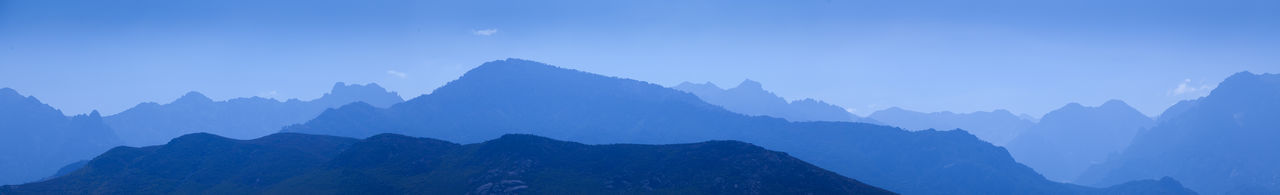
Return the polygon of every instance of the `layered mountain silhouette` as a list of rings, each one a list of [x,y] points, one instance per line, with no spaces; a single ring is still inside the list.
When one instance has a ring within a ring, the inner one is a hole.
[[[691,94],[640,81],[598,75],[517,59],[510,59],[485,63],[433,92],[385,109],[358,103],[327,111],[307,123],[288,127],[284,131],[363,138],[383,133],[439,138],[453,142],[476,143],[488,138],[514,133],[532,134],[591,144],[630,143],[664,144],[695,142],[705,140],[741,140],[786,153],[824,168],[887,190],[908,194],[1054,194],[1101,193],[1111,189],[1096,189],[1048,181],[1029,168],[1014,161],[1003,148],[994,146],[963,131],[907,131],[897,128],[860,123],[834,122],[792,122],[776,118],[738,114],[705,102]],[[1177,191],[1173,189],[1147,189],[1154,191]]]
[[[60,111],[43,103],[34,97],[24,96],[9,88],[0,88],[0,184],[16,184],[35,181],[53,174],[63,165],[90,158],[120,144],[120,141],[108,126],[103,123],[100,114],[96,111],[86,115],[66,116]]]
[[[1280,153],[1276,153],[1280,146],[1280,88],[1280,75],[1243,72],[1232,75],[1223,81],[1207,97],[1181,102],[1162,113],[1156,126],[1137,135],[1130,146],[1120,155],[1110,159],[1107,163],[1090,168],[1080,179],[1080,183],[1100,185],[1114,184],[1126,180],[1168,176],[1183,181],[1187,187],[1208,194],[1280,194]]]
[[[304,122],[315,117],[325,110],[356,102],[364,102],[373,106],[386,107],[404,100],[394,92],[389,92],[376,84],[360,85],[356,84],[350,85],[339,82],[334,85],[332,91],[315,100],[307,101],[292,99],[282,102],[277,100],[258,97],[232,99],[225,101],[215,101],[198,92],[190,92],[168,104],[144,103],[122,112],[105,118],[106,123],[112,127],[128,145],[135,146],[156,145],[181,135],[198,132],[208,132],[240,139],[251,139],[271,134],[288,125]]]
[[[181,136],[164,145],[139,148],[118,147],[96,158],[80,169],[65,176],[42,182],[0,188],[0,194],[620,194],[894,194],[889,192],[819,168],[782,153],[735,141],[712,141],[688,144],[660,145],[617,144],[613,145],[586,145],[530,135],[508,135],[481,143],[462,145],[440,140],[391,134],[381,134],[362,140],[329,136],[283,133],[252,140],[236,140],[203,133]]]
[[[1129,145],[1136,133],[1153,125],[1153,120],[1122,101],[1110,100],[1097,107],[1087,107],[1074,102],[1048,113],[1035,125],[1010,142],[1006,147],[1016,160],[1033,168],[1046,177],[1052,180],[1068,182],[1072,181],[1090,166],[1102,163],[1111,155],[1118,154]]]
[[[729,89],[723,89],[709,82],[702,84],[684,82],[672,88],[694,94],[707,103],[721,106],[730,111],[755,116],[768,116],[786,119],[790,121],[835,121],[875,123],[875,121],[857,116],[840,107],[822,101],[811,99],[805,99],[788,102],[783,98],[771,92],[764,90],[761,83],[749,79],[742,82],[737,86]]]
[[[897,126],[905,129],[914,130],[934,129],[941,130],[949,130],[960,129],[972,134],[983,140],[998,146],[1003,146],[1013,139],[1019,134],[1034,125],[1035,122],[1025,117],[1021,117],[1003,109],[986,112],[963,113],[943,112],[926,113],[907,110],[897,107],[893,107],[875,112],[867,117],[886,125]]]

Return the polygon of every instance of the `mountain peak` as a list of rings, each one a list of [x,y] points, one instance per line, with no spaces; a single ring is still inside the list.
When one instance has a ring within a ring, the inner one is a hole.
[[[387,107],[404,101],[396,92],[391,92],[380,86],[375,83],[371,83],[363,85],[357,84],[349,84],[342,82],[336,82],[330,92],[325,94],[318,100],[336,106],[346,104],[352,102],[365,102],[378,107]]]
[[[1068,109],[1075,109],[1084,108],[1086,107],[1081,104],[1076,102],[1073,102],[1069,103],[1060,108],[1059,109],[1059,110]]]
[[[762,84],[756,81],[750,79],[746,79],[740,83],[736,88],[741,89],[750,89],[763,90]]]
[[[1211,92],[1210,96],[1217,96],[1240,97],[1260,97],[1260,93],[1264,93],[1268,94],[1280,92],[1280,75],[1272,74],[1256,74],[1246,71],[1234,74],[1223,81]]]
[[[11,97],[9,96],[16,97],[23,97],[17,91],[11,88],[6,88],[0,88],[0,97]]]
[[[478,76],[516,76],[534,74],[546,71],[565,71],[570,70],[563,68],[538,62],[528,60],[512,58],[507,59],[492,61],[484,63],[477,67],[465,73],[462,77],[465,78],[469,76],[473,77]]]
[[[190,91],[179,98],[173,102],[174,104],[179,103],[197,103],[212,102],[214,101],[203,94],[195,91]]]
[[[363,85],[357,84],[347,84],[343,82],[336,82],[329,93],[348,93],[371,92],[386,92],[386,89],[375,83],[371,83]]]
[[[1116,99],[1112,99],[1107,101],[1099,107],[1104,108],[1127,108],[1132,107],[1128,105],[1128,104],[1121,100]]]
[[[171,139],[167,145],[185,145],[189,146],[194,145],[202,145],[212,143],[229,143],[237,141],[235,140],[210,133],[202,132],[197,133],[192,133],[180,136],[176,138]]]

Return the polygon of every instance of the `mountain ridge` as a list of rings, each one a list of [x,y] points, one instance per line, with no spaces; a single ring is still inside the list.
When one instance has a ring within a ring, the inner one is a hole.
[[[1178,179],[1189,188],[1208,194],[1271,194],[1280,193],[1280,170],[1272,165],[1280,163],[1280,158],[1270,149],[1280,147],[1273,139],[1280,136],[1280,132],[1275,131],[1280,125],[1274,118],[1280,117],[1280,74],[1257,74],[1246,71],[1233,74],[1224,80],[1205,97],[1180,102],[1161,114],[1158,125],[1135,136],[1133,143],[1121,154],[1113,157],[1104,163],[1092,167],[1081,176],[1081,183],[1093,185],[1105,185],[1124,180],[1153,178],[1166,176]]]
[[[327,111],[307,123],[290,126],[282,131],[365,138],[383,133],[392,133],[435,138],[461,143],[481,142],[481,138],[515,133],[530,134],[590,144],[630,143],[653,144],[692,142],[703,140],[741,140],[793,155],[810,163],[858,180],[893,191],[910,194],[939,194],[1084,193],[1102,190],[1048,181],[1031,169],[1018,163],[1003,149],[980,140],[964,131],[922,131],[910,132],[897,128],[859,123],[835,122],[791,122],[777,118],[738,114],[704,102],[692,94],[641,81],[593,74],[520,59],[508,59],[485,63],[430,93],[384,109],[367,106],[350,106]]]
[[[439,140],[392,134],[380,134],[360,140],[332,136],[280,133],[252,140],[236,140],[205,133],[195,133],[176,138],[164,145],[139,148],[118,147],[89,162],[84,168],[52,180],[24,185],[0,187],[0,193],[11,194],[74,193],[290,193],[378,193],[387,194],[448,193],[483,194],[648,193],[814,194],[893,194],[805,163],[781,153],[738,141],[712,141],[686,144],[656,145],[619,144],[613,145],[587,145],[530,135],[509,134],[481,143],[462,145]]]
[[[212,132],[227,136],[244,139],[259,137],[273,133],[288,125],[305,122],[327,109],[334,108],[353,102],[367,102],[374,105],[387,106],[404,101],[394,92],[389,92],[375,84],[360,85],[337,82],[331,91],[316,99],[307,101],[292,99],[284,101],[259,97],[235,98],[223,101],[214,101],[200,92],[192,91],[167,104],[148,102],[141,103],[134,107],[117,114],[105,117],[105,121],[117,131],[128,145],[139,146],[161,144],[165,141],[186,133],[205,132]]]

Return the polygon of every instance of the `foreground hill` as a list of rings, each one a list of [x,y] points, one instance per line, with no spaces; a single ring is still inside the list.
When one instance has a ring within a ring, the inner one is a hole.
[[[876,123],[875,121],[860,117],[848,112],[844,108],[813,99],[805,99],[788,102],[783,98],[771,92],[764,90],[761,84],[752,80],[745,80],[734,88],[723,89],[711,83],[697,84],[685,82],[671,88],[695,94],[705,102],[723,107],[727,110],[748,115],[777,117],[793,121],[834,121],[853,122]]]
[[[141,146],[162,144],[168,140],[187,133],[208,132],[240,139],[251,139],[275,133],[284,126],[304,122],[318,115],[326,109],[334,108],[354,102],[364,102],[375,106],[384,107],[404,101],[394,92],[389,92],[376,84],[360,85],[350,85],[338,83],[333,86],[332,91],[315,100],[307,101],[292,99],[282,102],[277,100],[258,97],[246,98],[237,98],[225,101],[215,101],[197,92],[191,92],[168,104],[144,103],[122,112],[105,118],[106,123],[112,127],[129,146]]]
[[[43,182],[0,188],[0,194],[355,194],[606,194],[633,193],[656,194],[888,194],[892,193],[816,167],[787,155],[742,142],[722,141],[667,145],[587,145],[528,135],[508,135],[482,143],[463,145],[432,139],[383,134],[361,140],[328,136],[283,133],[252,140],[235,140],[202,133],[182,136],[165,145],[140,148],[118,147],[94,159],[83,168],[64,176]]]
[[[886,125],[895,126],[911,130],[921,130],[928,129],[947,130],[962,129],[986,141],[998,146],[1003,146],[1027,129],[1036,124],[1032,120],[1018,116],[1006,110],[997,110],[986,112],[959,113],[947,112],[939,112],[925,113],[908,110],[896,107],[877,111],[866,117]]]
[[[1090,166],[1104,162],[1108,157],[1119,153],[1128,146],[1137,132],[1152,125],[1153,120],[1120,100],[1110,100],[1097,107],[1086,107],[1074,102],[1046,114],[1039,123],[1030,128],[1006,146],[1017,161],[1026,164],[1052,180],[1068,182],[1075,179]]]
[[[887,190],[909,194],[1063,194],[1097,192],[1092,189],[1046,180],[1031,169],[1015,162],[1003,148],[994,146],[962,131],[906,131],[897,128],[859,123],[835,122],[790,122],[777,118],[744,116],[704,102],[691,94],[640,81],[602,76],[523,60],[510,59],[486,63],[431,93],[385,109],[362,104],[353,104],[327,111],[308,123],[289,127],[283,131],[363,138],[383,133],[392,133],[439,138],[455,142],[474,143],[505,134],[523,133],[592,144],[627,143],[665,144],[694,142],[702,140],[740,140],[787,153],[818,166]]]
[[[33,97],[24,96],[9,88],[0,88],[0,184],[17,184],[35,181],[53,174],[63,165],[89,158],[121,143],[111,129],[104,124],[98,112],[94,111],[88,115],[66,116],[59,110],[55,109]]]
[[[1082,176],[1079,183],[1107,185],[1128,180],[1154,178],[1169,176],[1182,181],[1190,188],[1208,194],[1280,194],[1280,155],[1277,151],[1280,147],[1280,118],[1280,75],[1243,72],[1232,75],[1223,81],[1207,96],[1199,99],[1181,102],[1162,113],[1155,127],[1138,133],[1133,142],[1123,153],[1104,164],[1093,167]]]

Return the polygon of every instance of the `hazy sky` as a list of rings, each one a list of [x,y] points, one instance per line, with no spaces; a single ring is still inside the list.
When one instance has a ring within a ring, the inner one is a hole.
[[[319,97],[335,82],[362,83],[375,82],[410,98],[426,93],[486,61],[509,58],[523,58],[606,75],[625,77],[671,86],[683,81],[708,82],[730,88],[747,77],[764,83],[765,88],[790,99],[813,97],[849,108],[861,115],[891,106],[923,111],[972,111],[1000,109],[1037,116],[1073,101],[1093,106],[1110,99],[1122,99],[1151,116],[1179,100],[1200,97],[1225,77],[1240,71],[1280,73],[1280,1],[1090,0],[1052,0],[1033,3],[1020,0],[974,1],[723,0],[641,1],[496,1],[474,0],[442,1],[336,0],[279,1],[239,0],[198,1],[176,0],[63,1],[59,0],[0,0],[0,87],[12,87],[74,115],[96,109],[110,115],[146,101],[167,103],[189,91],[200,91],[218,100],[250,96],[311,99]]]

